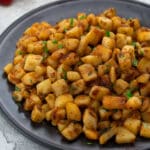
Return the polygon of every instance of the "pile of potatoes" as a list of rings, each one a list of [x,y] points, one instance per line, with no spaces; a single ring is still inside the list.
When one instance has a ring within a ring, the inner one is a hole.
[[[81,133],[87,138],[91,140],[99,140],[99,144],[104,144],[115,135],[115,140],[118,144],[134,142],[138,134],[143,137],[150,138],[150,49],[150,28],[142,27],[138,18],[131,18],[127,19],[117,16],[116,11],[113,7],[97,15],[93,14],[78,13],[76,18],[63,19],[54,25],[50,25],[48,22],[35,23],[30,27],[26,29],[23,35],[17,43],[16,49],[13,62],[8,64],[4,67],[4,71],[7,75],[8,80],[15,85],[15,89],[12,94],[13,97],[16,102],[21,102],[25,111],[31,112],[31,119],[33,122],[40,123],[45,120],[57,127],[60,132],[67,140],[71,141],[77,139]]]

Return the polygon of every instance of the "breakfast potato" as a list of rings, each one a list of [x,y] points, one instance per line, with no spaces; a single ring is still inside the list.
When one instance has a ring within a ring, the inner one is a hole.
[[[91,99],[89,96],[85,95],[79,95],[75,97],[74,102],[76,104],[80,107],[88,107],[90,103]]]
[[[117,32],[120,33],[130,36],[132,36],[134,31],[132,27],[128,26],[120,26],[119,28],[118,26]]]
[[[10,73],[13,67],[13,65],[14,64],[11,63],[7,64],[4,68],[4,72],[8,74]]]
[[[102,45],[107,48],[110,49],[116,48],[115,47],[115,40],[109,37],[105,37],[107,36],[103,37],[102,41]]]
[[[80,79],[81,77],[79,73],[75,71],[68,71],[67,74],[67,79],[70,81],[75,81]]]
[[[79,44],[79,40],[74,38],[69,38],[65,40],[65,46],[68,51],[74,51],[78,48]]]
[[[142,42],[149,41],[150,39],[150,32],[149,28],[143,28],[145,27],[138,29],[137,32],[137,41]]]
[[[147,73],[146,75],[146,73],[141,75],[136,79],[138,83],[142,83],[145,84],[149,81],[150,77],[150,74]]]
[[[76,26],[66,32],[66,36],[69,38],[75,38],[79,39],[80,37],[83,33],[83,28],[79,26]]]
[[[138,70],[143,73],[150,73],[150,60],[144,57],[139,61],[137,68],[138,66]]]
[[[141,95],[144,96],[148,96],[150,93],[150,82],[149,82],[145,84],[140,90]]]
[[[149,131],[150,127],[150,123],[142,122],[142,124],[140,132],[140,136],[147,138],[150,138],[150,129]]]
[[[48,76],[53,83],[56,79],[57,75],[57,74],[55,69],[50,66],[47,66],[46,71],[47,78]]]
[[[49,109],[53,109],[55,105],[55,100],[56,98],[54,94],[48,94],[45,98],[45,100],[47,103],[49,107]]]

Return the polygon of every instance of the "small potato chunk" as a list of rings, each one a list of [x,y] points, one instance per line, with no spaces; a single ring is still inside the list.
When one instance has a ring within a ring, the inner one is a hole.
[[[145,58],[150,59],[150,47],[143,47],[142,50],[143,50],[142,55],[144,55],[144,57],[147,57]]]
[[[40,107],[36,105],[35,105],[32,111],[31,115],[31,119],[33,122],[40,123],[44,120],[45,114],[42,112]]]
[[[140,72],[145,73],[150,73],[150,59],[148,59],[144,57],[139,61],[139,62],[137,67]]]
[[[148,111],[149,112],[145,111],[147,112],[142,112],[141,115],[143,121],[146,122],[150,123],[150,112]]]
[[[53,83],[56,79],[56,72],[51,66],[47,66],[46,71],[47,77],[50,78],[50,79]]]
[[[68,120],[80,121],[81,119],[81,113],[79,107],[78,108],[77,104],[70,102],[69,101],[66,105],[66,109],[67,117]]]
[[[54,94],[48,94],[45,99],[50,109],[54,108],[55,102],[55,98]]]
[[[88,108],[86,109],[85,110],[83,116],[83,123],[85,127],[85,128],[89,129],[93,129],[96,130],[97,128],[97,119],[98,121],[97,115],[94,111],[93,109]]]
[[[146,73],[141,75],[136,79],[138,83],[146,84],[149,80],[150,78],[150,74],[148,74]]]
[[[36,66],[40,65],[43,59],[44,58],[40,55],[29,54],[26,59],[25,61],[24,70],[27,71],[34,71],[36,67]]]
[[[120,26],[119,28],[118,26],[117,32],[120,33],[130,36],[132,36],[134,31],[132,27],[128,26]]]
[[[109,120],[109,118],[112,114],[112,112],[107,110],[106,109],[101,107],[101,109],[100,107],[98,111],[99,113],[100,118],[103,122],[103,120]]]
[[[103,96],[110,94],[110,90],[108,88],[101,86],[93,86],[90,91],[89,96],[95,100],[102,100]]]
[[[80,66],[79,67],[79,71],[81,74],[81,75],[86,82],[88,81],[95,80],[97,78],[97,74],[94,68],[91,64],[84,64]]]
[[[69,102],[73,102],[73,98],[71,94],[62,94],[64,95],[59,95],[56,99],[55,103],[55,107],[64,108],[65,108],[67,103]]]
[[[76,51],[79,45],[79,40],[78,39],[68,38],[70,39],[66,39],[65,42],[65,46],[68,51]]]
[[[137,40],[140,42],[150,41],[150,30],[147,28],[140,28],[137,32]]]
[[[126,108],[129,109],[134,109],[132,110],[140,109],[142,105],[142,100],[138,97],[132,96],[134,97],[129,98],[127,102],[126,103]]]
[[[78,123],[70,123],[61,133],[67,140],[72,141],[74,140],[81,134],[82,130],[82,126]]]
[[[116,36],[116,47],[121,49],[121,48],[127,44],[127,36],[125,34],[117,33]]]
[[[68,71],[67,74],[67,79],[70,81],[75,81],[80,79],[81,77],[79,73],[75,71]]]
[[[115,72],[115,67],[112,66],[109,73],[111,83],[115,83],[115,82],[117,78],[116,71]]]
[[[141,124],[141,120],[136,119],[132,118],[127,118],[124,123],[124,126],[129,130],[136,135],[137,135],[140,129]]]
[[[51,80],[50,79],[46,79],[46,80],[41,81],[43,82],[38,83],[36,87],[37,89],[37,93],[38,95],[41,94],[45,95],[51,92]]]
[[[83,79],[79,79],[81,80],[78,80],[72,83],[70,87],[70,92],[74,95],[80,94],[83,90],[84,92],[85,87],[85,83]]]
[[[68,86],[65,80],[64,79],[60,79],[56,81],[52,84],[52,89],[54,92],[56,96],[57,96],[67,93],[69,91]]]
[[[21,102],[23,100],[23,96],[21,91],[14,91],[12,94],[13,99],[17,102]]]
[[[113,89],[114,89],[116,93],[120,95],[121,94],[127,89],[129,85],[128,82],[125,81],[121,79],[118,79],[115,83]]]
[[[140,136],[147,138],[150,138],[150,123],[143,122],[141,128],[140,132]]]
[[[66,32],[66,36],[70,38],[78,38],[76,39],[80,38],[83,33],[83,31],[82,27],[78,26],[76,26],[72,28]]]
[[[104,45],[99,45],[93,50],[92,55],[100,56],[99,57],[103,60],[101,61],[105,62],[110,58],[112,54],[112,50],[103,46]]]
[[[140,92],[142,96],[149,96],[150,94],[150,82],[149,82],[146,84],[142,87],[141,86]]]
[[[11,69],[12,71],[13,65],[12,63],[8,63],[4,68],[4,72],[8,74],[9,72],[10,74]]]
[[[75,97],[74,103],[78,105],[80,107],[88,107],[89,104],[91,99],[90,98],[89,96],[85,95],[79,95]]]
[[[120,96],[104,96],[102,100],[103,106],[104,108],[109,109],[124,109],[125,108],[126,98],[124,97],[120,97],[122,96],[118,97]]]
[[[84,130],[83,130],[86,137],[87,138],[91,140],[97,140],[99,135],[98,132],[98,131],[84,128]]]
[[[81,58],[81,60],[86,64],[91,64],[93,66],[99,66],[97,65],[101,64],[102,61],[100,57],[92,55],[88,55]]]
[[[103,37],[102,41],[102,45],[107,48],[110,49],[116,48],[115,47],[115,40],[109,37],[105,37],[107,36]]]
[[[58,130],[61,132],[69,125],[70,121],[68,120],[60,120],[57,125]]]
[[[117,128],[115,127],[114,127],[110,129],[101,135],[99,139],[99,143],[102,144],[106,144],[106,142],[114,136],[117,132]]]
[[[57,50],[58,48],[58,43],[56,41],[56,43],[52,41],[54,40],[48,40],[47,43],[47,48],[50,53],[51,53]]]
[[[136,137],[134,134],[125,128],[123,127],[118,127],[117,131],[116,140],[115,138],[116,142],[116,143],[120,144],[129,143],[133,143],[135,141]]]
[[[98,19],[98,23],[101,28],[106,30],[111,31],[112,29],[112,20],[106,17],[102,16],[101,16],[96,19]]]

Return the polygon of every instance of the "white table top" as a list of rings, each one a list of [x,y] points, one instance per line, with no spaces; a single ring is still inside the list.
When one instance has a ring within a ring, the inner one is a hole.
[[[39,145],[29,139],[20,133],[17,129],[12,126],[8,120],[0,110],[0,149],[3,150],[52,150],[52,148],[46,148],[41,145]],[[32,9],[36,8],[47,3],[52,2],[57,0],[14,0],[14,2],[11,6],[7,7],[4,7],[0,6],[0,34],[14,21],[21,16]],[[150,5],[150,0],[137,0],[145,3],[149,3]]]

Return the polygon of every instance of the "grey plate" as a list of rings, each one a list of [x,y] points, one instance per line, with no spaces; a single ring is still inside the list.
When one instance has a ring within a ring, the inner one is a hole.
[[[135,144],[123,145],[118,145],[113,142],[113,140],[104,146],[101,146],[96,142],[91,145],[87,145],[87,140],[83,137],[75,141],[70,143],[64,140],[60,135],[56,129],[49,124],[45,122],[43,124],[37,125],[31,123],[30,118],[28,113],[24,113],[21,109],[18,109],[18,107],[12,99],[11,94],[13,88],[14,87],[7,82],[6,77],[3,73],[3,68],[7,63],[12,61],[16,43],[19,38],[22,34],[25,29],[33,23],[38,21],[47,21],[54,24],[62,18],[71,17],[75,16],[77,12],[84,12],[91,13],[89,12],[99,13],[104,10],[110,7],[115,7],[117,10],[119,15],[127,18],[131,17],[135,17],[139,18],[144,26],[150,26],[150,21],[149,17],[150,13],[150,6],[141,3],[128,1],[118,0],[83,0],[69,1],[61,0],[61,1],[53,3],[48,4],[44,6],[38,8],[28,13],[16,21],[6,29],[6,31],[1,35],[0,40],[0,84],[1,82],[0,89],[0,96],[1,94],[0,103],[0,107],[13,124],[23,132],[26,135],[37,142],[42,143],[48,146],[55,146],[55,147],[67,150],[67,149],[72,150],[91,150],[91,148],[95,150],[102,149],[136,149],[140,150],[145,149],[150,149],[150,141],[142,138],[138,138]]]

